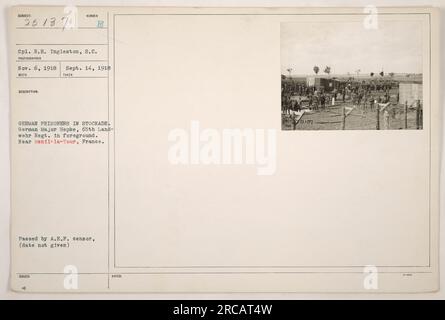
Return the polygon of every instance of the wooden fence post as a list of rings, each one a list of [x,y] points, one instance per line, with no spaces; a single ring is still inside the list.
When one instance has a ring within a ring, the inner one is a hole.
[[[377,104],[376,109],[376,122],[377,120],[376,126],[376,130],[380,130],[380,108],[379,104]]]
[[[420,105],[420,99],[419,102],[419,119],[420,129],[423,129],[423,109]]]
[[[343,105],[342,112],[342,130],[345,130],[346,114],[345,108]]]
[[[421,123],[421,115],[420,104],[420,100],[417,100],[416,115],[416,128],[419,129],[420,129]]]
[[[408,116],[408,103],[406,100],[404,110],[404,128],[407,129],[408,127],[407,114]]]

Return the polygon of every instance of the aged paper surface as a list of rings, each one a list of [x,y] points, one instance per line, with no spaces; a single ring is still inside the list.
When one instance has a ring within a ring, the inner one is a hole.
[[[438,12],[430,8],[334,8],[313,9],[78,7],[14,7],[10,9],[10,40],[12,187],[12,256],[11,285],[14,290],[25,292],[424,292],[438,290],[438,181],[439,177],[438,32]]]

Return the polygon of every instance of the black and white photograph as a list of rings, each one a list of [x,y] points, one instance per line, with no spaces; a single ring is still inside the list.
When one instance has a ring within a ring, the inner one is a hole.
[[[419,21],[380,20],[378,26],[366,28],[362,20],[342,22],[282,22],[281,28],[281,130],[394,130],[405,129],[418,130],[423,128],[423,103],[422,96],[423,84],[422,29]]]

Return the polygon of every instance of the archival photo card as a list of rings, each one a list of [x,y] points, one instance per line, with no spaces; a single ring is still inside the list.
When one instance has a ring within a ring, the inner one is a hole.
[[[440,151],[439,54],[439,10],[428,8],[193,8],[16,6],[9,11],[11,188],[11,290],[22,292],[278,293],[283,292],[401,293],[438,291],[439,285],[439,156]]]

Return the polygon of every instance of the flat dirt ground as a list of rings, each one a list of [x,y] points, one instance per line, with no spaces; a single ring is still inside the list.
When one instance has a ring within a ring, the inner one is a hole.
[[[342,130],[342,110],[344,106],[348,107],[352,107],[352,103],[345,102],[334,106],[330,106],[323,110],[307,112],[301,117],[296,126],[296,130]],[[345,127],[346,130],[375,130],[377,126],[377,110],[364,109],[360,107],[356,107],[346,118]],[[390,106],[389,110],[389,129],[394,130],[404,129],[404,107],[400,105],[398,106]],[[408,109],[407,122],[408,124],[407,129],[417,129],[416,118],[416,109]],[[283,114],[282,117],[282,130],[293,130],[293,121],[290,115]],[[380,111],[380,130],[384,130],[384,113]]]

